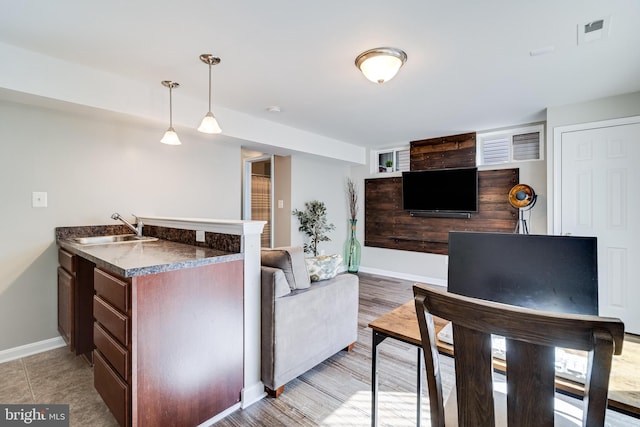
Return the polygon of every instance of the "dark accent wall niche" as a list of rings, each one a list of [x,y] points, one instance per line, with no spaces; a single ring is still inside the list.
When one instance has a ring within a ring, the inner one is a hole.
[[[365,246],[441,254],[448,254],[448,231],[464,231],[513,232],[517,221],[518,211],[508,203],[508,192],[519,180],[519,169],[479,171],[479,210],[467,219],[412,217],[409,212],[402,210],[402,177],[365,179]],[[437,169],[475,166],[475,133],[411,142],[410,159],[411,170]]]

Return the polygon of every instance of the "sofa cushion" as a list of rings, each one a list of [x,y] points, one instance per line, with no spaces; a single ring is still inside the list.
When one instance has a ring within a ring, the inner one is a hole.
[[[263,249],[261,252],[261,265],[282,269],[286,279],[291,290],[310,288],[310,281],[308,272],[304,257],[304,253],[301,247],[296,246],[294,247],[283,247],[271,249]]]
[[[324,255],[305,258],[306,263],[309,273],[311,282],[314,282],[334,278],[337,274],[342,264],[342,256],[338,254],[331,255]]]

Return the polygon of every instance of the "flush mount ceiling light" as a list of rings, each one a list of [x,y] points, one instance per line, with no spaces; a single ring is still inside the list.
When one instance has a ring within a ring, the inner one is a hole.
[[[389,47],[381,47],[368,50],[362,53],[356,58],[355,63],[368,80],[381,84],[393,78],[407,59],[406,53],[400,49]]]
[[[179,83],[171,81],[166,80],[161,82],[163,86],[168,87],[170,95],[170,122],[169,127],[161,140],[162,143],[170,145],[180,145],[181,141],[179,140],[178,136],[172,126],[172,89],[179,87]]]
[[[222,131],[217,121],[211,110],[211,70],[212,66],[220,63],[220,58],[216,57],[211,54],[201,54],[199,58],[203,62],[209,65],[209,109],[198,128],[198,131],[209,134],[218,134],[222,132]]]

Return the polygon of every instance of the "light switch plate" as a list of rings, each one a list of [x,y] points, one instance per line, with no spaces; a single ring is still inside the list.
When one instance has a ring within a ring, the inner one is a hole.
[[[278,208],[281,209],[284,207],[284,202],[283,200],[279,200],[277,202],[278,204]]]
[[[196,241],[199,242],[205,242],[205,231],[203,230],[196,230]]]
[[[47,207],[47,192],[32,192],[32,207],[36,208],[39,207]]]

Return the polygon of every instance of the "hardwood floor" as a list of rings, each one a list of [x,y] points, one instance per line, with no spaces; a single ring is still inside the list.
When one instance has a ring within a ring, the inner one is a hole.
[[[370,390],[371,366],[371,331],[367,326],[369,322],[412,299],[412,282],[360,273],[359,339],[351,353],[340,352],[286,385],[284,393],[277,399],[265,398],[246,409],[237,411],[215,424],[216,427],[287,426],[320,426],[333,427],[370,426],[371,395]],[[81,359],[73,356],[66,347],[0,364],[0,403],[70,403],[70,425],[79,427],[116,426],[116,422],[94,389],[91,368]],[[379,426],[415,426],[416,400],[415,392],[416,364],[416,348],[390,339],[380,344],[379,373]],[[613,427],[640,426],[640,420],[615,412],[607,411],[607,425]],[[453,377],[453,361],[445,356],[442,374],[446,394],[451,389]],[[428,398],[424,387],[422,424],[429,426]]]
[[[266,398],[246,409],[237,411],[215,425],[216,427],[239,426],[370,426],[371,395],[370,391],[371,365],[371,331],[367,326],[369,322],[412,298],[412,283],[359,273],[360,281],[359,337],[353,351],[349,353],[342,351],[286,385],[284,392],[278,399]],[[380,379],[379,412],[380,425],[399,426],[415,426],[415,366],[417,353],[414,347],[392,340],[387,340],[380,345],[379,375]]]
[[[340,352],[286,385],[284,393],[277,399],[266,398],[244,410],[239,410],[217,423],[215,427],[276,426],[371,426],[371,331],[367,326],[369,322],[412,299],[412,282],[360,273],[359,338],[352,353]],[[378,418],[380,426],[416,426],[416,397],[415,392],[417,348],[388,338],[380,344],[379,371],[379,407]],[[640,420],[612,411],[607,411],[607,425],[612,427],[640,426]],[[453,385],[453,359],[443,357],[443,386],[447,396]],[[426,384],[423,384],[422,413],[422,425],[430,425]]]

